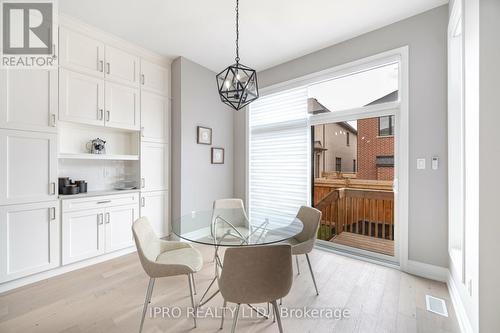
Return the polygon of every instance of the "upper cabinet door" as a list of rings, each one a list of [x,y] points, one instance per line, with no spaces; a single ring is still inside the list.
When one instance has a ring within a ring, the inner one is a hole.
[[[139,86],[139,58],[120,49],[109,46],[106,46],[105,53],[105,75],[108,80],[112,80],[119,83],[131,85],[135,87]]]
[[[137,204],[132,205],[112,207],[106,209],[105,218],[106,250],[108,252],[117,250],[132,246],[134,243],[132,231],[132,225],[135,220],[139,218],[139,208]]]
[[[0,128],[41,131],[52,132],[56,132],[57,102],[58,77],[57,70],[0,70]]]
[[[53,201],[51,202],[17,205],[0,206],[0,283],[51,269],[59,266],[60,252],[59,214],[58,209],[59,201]]]
[[[104,125],[104,80],[91,76],[82,74],[61,68],[60,70],[59,95],[59,119],[61,120],[93,125]]]
[[[139,130],[140,126],[139,94],[139,89],[110,82],[106,82],[105,96],[105,122],[106,126],[117,128],[133,130]]]
[[[57,199],[57,135],[47,133],[10,130],[0,130],[0,185],[0,205],[24,203],[47,201]]]
[[[147,142],[142,142],[141,147],[141,167],[140,165],[141,173],[141,187],[142,191],[153,191],[166,190],[168,186],[168,145],[164,144]]]
[[[59,62],[60,66],[99,77],[104,77],[104,44],[98,40],[64,26],[61,26],[59,32],[59,50],[60,48],[59,55],[60,57]]]
[[[168,73],[168,69],[147,61],[141,58],[141,85],[142,89],[146,89],[152,91],[165,95],[169,95]]]
[[[169,123],[169,101],[167,97],[146,91],[142,91],[141,96],[141,125],[142,141],[161,142],[168,142],[169,132],[168,133]]]

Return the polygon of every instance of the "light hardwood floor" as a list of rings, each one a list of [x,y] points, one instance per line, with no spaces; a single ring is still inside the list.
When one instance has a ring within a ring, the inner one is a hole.
[[[350,318],[341,320],[327,319],[316,320],[287,318],[283,319],[285,332],[459,332],[457,321],[445,284],[409,275],[393,269],[321,251],[316,250],[310,255],[321,295],[316,297],[304,256],[300,261],[301,274],[296,276],[291,292],[283,301],[283,306],[289,308],[344,308],[350,311]],[[0,295],[0,332],[32,332],[63,333],[97,332],[115,333],[137,332],[148,280],[139,263],[136,253],[103,263],[75,271]],[[151,306],[178,306],[185,310],[190,304],[187,276],[157,279]],[[180,318],[146,318],[143,332],[151,333],[164,332],[219,332],[220,318],[198,318],[198,329],[193,329],[192,320],[184,316]],[[240,318],[237,332],[278,332],[277,325],[270,320],[251,318]],[[205,265],[202,271],[195,275],[199,298],[213,276],[212,248],[199,246],[205,258]],[[425,293],[445,299],[450,316],[445,318],[425,310]],[[206,305],[213,311],[222,305],[222,298],[218,296]],[[223,332],[230,332],[232,318],[228,315]]]

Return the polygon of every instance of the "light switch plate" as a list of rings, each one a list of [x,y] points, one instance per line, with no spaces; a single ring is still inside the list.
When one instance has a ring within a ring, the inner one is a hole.
[[[439,167],[439,158],[435,156],[436,157],[432,157],[431,164],[432,164],[432,168],[433,170],[437,170]]]
[[[418,158],[417,161],[417,169],[422,170],[426,168],[426,162],[425,158]]]

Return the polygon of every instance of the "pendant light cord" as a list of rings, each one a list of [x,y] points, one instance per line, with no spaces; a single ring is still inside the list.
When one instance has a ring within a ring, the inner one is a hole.
[[[239,0],[236,0],[236,56],[235,60],[238,65],[240,59],[239,56]]]

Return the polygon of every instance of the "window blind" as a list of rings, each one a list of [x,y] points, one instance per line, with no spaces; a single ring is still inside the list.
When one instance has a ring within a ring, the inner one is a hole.
[[[288,222],[296,215],[300,205],[306,205],[310,202],[309,129],[307,122],[307,103],[308,93],[306,88],[300,88],[263,97],[250,105],[249,118],[249,211],[251,220],[263,220],[267,218],[271,219],[275,222]]]

